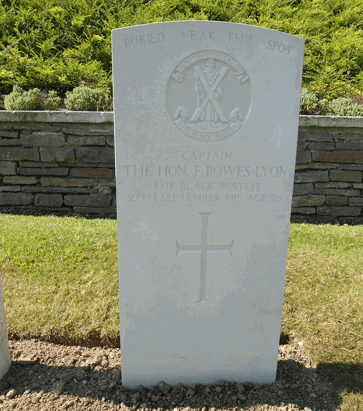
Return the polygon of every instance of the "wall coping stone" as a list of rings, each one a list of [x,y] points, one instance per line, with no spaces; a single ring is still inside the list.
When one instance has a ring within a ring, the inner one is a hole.
[[[14,111],[0,110],[0,123],[18,122],[29,123],[39,122],[46,123],[114,123],[114,112],[96,112],[74,111]],[[363,128],[363,117],[324,116],[316,115],[299,115],[299,127],[330,127],[353,128]]]

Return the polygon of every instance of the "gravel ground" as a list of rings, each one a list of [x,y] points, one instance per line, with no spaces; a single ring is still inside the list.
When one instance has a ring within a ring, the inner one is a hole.
[[[141,386],[133,390],[125,389],[121,383],[120,349],[111,348],[68,346],[43,342],[35,340],[22,340],[20,341],[9,341],[12,363],[10,370],[0,382],[0,409],[33,410],[129,410],[142,409],[150,411],[177,410],[185,411],[198,410],[203,411],[232,410],[269,411],[276,410],[293,411],[302,410],[306,411],[321,410],[328,411],[339,410],[333,400],[334,390],[332,384],[312,367],[310,362],[297,342],[280,346],[277,379],[273,385],[244,384],[221,381],[213,385],[196,385],[187,386],[180,384],[174,388],[162,382],[155,386],[148,388]]]

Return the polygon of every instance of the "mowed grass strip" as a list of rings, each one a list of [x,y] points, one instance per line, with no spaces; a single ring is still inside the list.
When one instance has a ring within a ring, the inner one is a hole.
[[[89,220],[78,218],[15,216],[0,214],[0,267],[9,334],[18,337],[77,342],[99,336],[104,343],[117,341],[119,333],[117,254],[117,229],[115,220]],[[341,389],[345,410],[363,410],[363,292],[363,226],[343,226],[291,224],[290,232],[282,325],[281,331],[302,341],[304,349],[316,366],[334,375],[336,383]]]

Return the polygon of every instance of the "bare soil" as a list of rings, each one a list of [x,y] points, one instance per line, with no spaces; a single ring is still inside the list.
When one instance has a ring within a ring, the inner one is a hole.
[[[35,340],[10,340],[9,344],[13,363],[9,371],[0,382],[0,409],[40,411],[55,410],[130,410],[141,409],[149,411],[179,410],[184,411],[198,410],[205,411],[229,410],[234,411],[238,409],[260,411],[274,410],[295,411],[301,410],[308,411],[320,410],[331,411],[340,409],[334,401],[336,392],[327,376],[313,368],[309,359],[303,352],[303,347],[296,341],[280,346],[276,383],[269,385],[261,385],[249,383],[240,383],[221,381],[213,385],[196,385],[186,386],[181,384],[173,388],[162,382],[149,388],[140,386],[132,390],[123,387],[121,381],[121,373],[120,350],[115,348],[68,346]]]

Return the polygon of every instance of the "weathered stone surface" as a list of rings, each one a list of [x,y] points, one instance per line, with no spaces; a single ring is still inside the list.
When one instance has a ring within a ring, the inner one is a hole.
[[[311,161],[311,154],[309,151],[301,150],[297,150],[296,161],[297,164],[306,163],[310,163]]]
[[[325,150],[323,151],[335,150],[335,148],[334,143],[322,142],[315,142],[311,143],[308,143],[308,148],[311,150]]]
[[[338,196],[326,196],[325,204],[328,205],[347,205],[348,203],[348,197]]]
[[[295,182],[297,183],[301,183],[320,182],[329,181],[329,176],[328,171],[308,171],[304,172],[301,172],[295,173]]]
[[[83,162],[87,163],[110,162],[114,162],[114,149],[109,147],[98,148],[96,147],[84,147],[76,149],[76,156],[77,160]]]
[[[299,141],[315,141],[319,142],[324,141],[331,142],[329,141],[334,141],[333,135],[325,130],[312,129],[308,127],[299,127],[298,138]]]
[[[338,170],[334,170],[330,172],[330,175],[331,181],[339,181],[343,182],[344,181],[357,182],[361,182],[362,180],[362,172],[360,171],[348,171]]]
[[[32,194],[20,193],[0,193],[0,205],[27,205],[31,203],[33,198]]]
[[[361,214],[361,207],[341,206],[322,206],[317,208],[317,214],[320,215],[341,216],[360,216]]]
[[[310,169],[332,169],[340,167],[338,163],[307,163],[309,164],[304,164],[296,165],[295,170]]]
[[[326,183],[316,183],[315,186],[317,188],[347,188],[352,187],[352,183],[338,182],[330,182]]]
[[[0,161],[0,175],[15,175],[16,173],[16,164],[15,162],[5,161]]]
[[[62,187],[79,187],[94,186],[97,184],[96,180],[90,179],[78,179],[50,177],[42,177],[41,180],[41,185],[45,187],[49,186]]]
[[[309,184],[294,184],[293,191],[293,196],[299,196],[313,193],[313,184],[311,183],[307,183]]]
[[[21,143],[25,146],[34,146],[38,147],[42,146],[59,147],[63,146],[67,143],[63,134],[64,133],[52,133],[45,131],[40,132],[34,132],[31,134],[26,134],[20,133],[20,139]]]
[[[17,138],[19,134],[19,132],[17,131],[10,131],[0,130],[0,137],[3,138]]]
[[[43,206],[60,207],[63,203],[63,198],[61,194],[36,194],[34,202],[35,207],[36,206]]]
[[[111,197],[107,195],[98,194],[100,195],[64,195],[64,204],[70,206],[94,207],[107,207],[110,205]]]
[[[349,141],[363,140],[362,139],[362,132],[361,128],[359,129],[354,130],[345,128],[346,129],[341,129],[340,138],[340,140]]]
[[[89,163],[81,163],[77,161],[78,162],[73,163],[59,162],[59,166],[63,166],[75,168],[86,168],[95,167]],[[112,163],[97,163],[96,167],[98,168],[115,169],[115,164],[114,162]]]
[[[68,175],[68,168],[36,168],[20,167],[19,169],[19,173],[25,175],[46,175],[63,176]]]
[[[16,146],[21,145],[21,144],[20,140],[16,139],[12,139],[0,138],[0,146]]]
[[[102,179],[98,180],[98,181],[100,188],[101,186],[108,187],[116,187],[116,180],[107,180]]]
[[[67,147],[64,147],[60,148],[56,148],[58,149],[50,148],[40,148],[41,160],[44,162],[60,161],[63,162],[73,162],[75,161],[75,157],[73,148]]]
[[[73,211],[77,213],[84,214],[116,214],[116,208],[114,207],[103,208],[87,207],[81,207],[75,206],[74,208],[73,206]]]
[[[336,195],[345,196],[360,196],[360,190],[354,190],[334,189],[314,189],[314,194],[330,195],[332,196]]]
[[[38,183],[38,182],[37,178],[33,177],[12,176],[6,176],[5,178],[4,176],[3,183],[6,184],[16,184],[23,185],[30,184],[34,184]]]
[[[68,134],[86,136],[98,136],[103,135],[101,136],[113,135],[114,133],[113,124],[107,125],[106,124],[101,126],[101,124],[99,127],[92,125],[86,125],[82,126],[78,125],[67,125],[63,127],[63,131]]]
[[[356,151],[363,151],[363,141],[352,141],[348,142],[337,142],[336,144],[336,148],[337,150]]]
[[[84,177],[103,178],[114,178],[115,176],[114,170],[97,168],[91,169],[82,168],[78,169],[74,168],[75,169],[71,169],[70,174],[71,176],[76,177]]]
[[[352,163],[363,163],[363,153],[351,152],[339,152],[341,153],[333,152],[325,152],[323,153],[313,153],[313,161],[329,162]]]
[[[0,160],[24,160],[37,161],[39,158],[39,154],[37,149],[23,148],[3,147],[5,148],[1,148],[0,153]]]
[[[325,196],[323,195],[304,195],[306,196],[301,196],[293,197],[292,202],[292,206],[293,208],[300,207],[306,207],[319,206],[324,204],[325,200]]]
[[[349,170],[363,170],[363,164],[342,164],[341,167],[342,169]]]
[[[105,144],[105,137],[103,136],[69,136],[68,139],[68,144],[71,145],[86,146],[90,145],[95,146],[104,146]]]
[[[363,206],[363,198],[359,197],[361,198],[355,197],[351,197],[353,198],[349,198],[349,205],[352,206]]]
[[[35,162],[31,161],[20,161],[19,163],[20,167],[29,167],[36,168],[34,167],[46,168],[44,167],[53,168],[58,167],[58,164],[52,163],[54,164],[50,164],[46,162],[42,161]],[[66,165],[68,165],[67,163]]]
[[[353,188],[358,189],[363,189],[363,183],[353,183]]]
[[[17,192],[21,191],[21,186],[0,186],[0,191],[3,192]]]
[[[316,211],[314,207],[299,207],[297,208],[292,208],[291,213],[294,214],[304,214],[311,215],[316,213]]]
[[[96,188],[82,188],[78,187],[74,188],[54,187],[26,186],[25,186],[21,188],[23,192],[36,193],[61,193],[74,194],[72,193],[81,194],[97,193],[100,191]]]
[[[106,138],[106,142],[108,146],[109,144],[109,146],[114,147],[114,136],[110,136]]]

